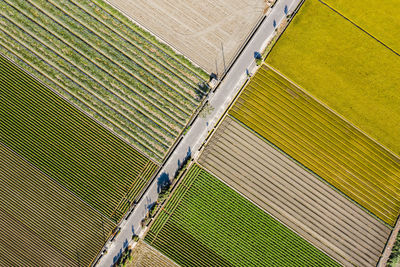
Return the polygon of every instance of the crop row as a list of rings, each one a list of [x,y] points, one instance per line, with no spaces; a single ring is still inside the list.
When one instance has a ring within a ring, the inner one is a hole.
[[[64,265],[73,266],[77,266],[77,262],[70,259],[54,248],[43,240],[35,233],[29,229],[20,222],[15,219],[2,209],[0,209],[0,266],[59,266]],[[35,254],[31,252],[35,250]]]
[[[190,61],[183,56],[174,52],[168,45],[157,40],[153,35],[139,27],[128,18],[110,6],[103,0],[91,0],[91,3],[88,4],[93,10],[99,16],[105,19],[111,19],[113,25],[121,31],[122,35],[126,35],[133,39],[138,41],[138,43],[147,47],[158,58],[164,61],[169,65],[174,67],[178,71],[179,71],[187,77],[198,84],[209,79],[209,75],[202,69],[193,65]]]
[[[0,163],[0,194],[2,198],[0,209],[30,230],[33,236],[39,236],[47,246],[40,246],[41,253],[46,254],[47,249],[49,254],[53,248],[60,252],[77,265],[88,265],[100,250],[115,224],[106,218],[58,184],[48,176],[17,155],[5,146],[0,146],[0,155],[2,159]],[[39,252],[30,249],[23,257],[34,259]],[[9,252],[17,255],[18,251],[11,247]],[[1,236],[9,241],[11,237]],[[47,256],[55,257],[57,254]]]
[[[249,85],[244,91],[231,111],[231,114],[327,181],[373,213],[387,223],[393,225],[398,215],[400,206],[400,194],[397,189],[400,184],[399,167],[398,162],[390,153],[385,151],[361,133],[317,102],[286,82],[271,70],[264,66],[257,74]]]
[[[99,35],[103,37],[103,40],[111,40],[114,42],[108,43],[121,51],[123,55],[137,63],[140,62],[141,67],[152,73],[172,88],[177,87],[181,87],[182,91],[178,92],[186,97],[185,101],[189,101],[197,105],[197,99],[199,92],[198,85],[190,81],[188,82],[181,78],[182,73],[173,73],[168,66],[162,64],[147,51],[141,49],[138,45],[123,37],[123,35],[117,34],[117,31],[110,27],[107,22],[103,18],[104,16],[97,14],[90,7],[89,2],[67,1],[63,0],[56,3],[64,3],[64,10],[71,8],[76,20],[80,12],[81,23],[85,20],[85,26],[93,32],[93,27],[100,30],[95,32]]]
[[[110,112],[105,114],[105,116],[114,117],[120,126],[134,138],[138,141],[146,146],[155,149],[153,150],[160,149],[160,145],[156,147],[148,141],[149,137],[148,133],[144,132],[140,125],[133,122],[131,117],[123,116],[115,109],[105,109]],[[52,66],[57,66],[63,69],[63,74],[68,75],[69,70],[73,75],[77,76],[81,75],[81,71],[67,61],[58,61],[57,55],[51,50],[39,43],[35,43],[35,51],[39,53],[39,48],[45,50],[42,57]],[[104,99],[110,98],[110,94],[100,94],[101,90],[95,90],[101,88],[97,87],[96,89],[96,84],[93,79],[82,83],[76,82],[81,87],[89,88],[101,104],[107,108],[111,105],[106,105]],[[12,24],[7,24],[7,30],[8,38],[18,39],[19,44],[25,41],[35,40],[28,35],[25,35],[13,30]],[[32,50],[33,45],[25,43],[25,47],[30,47]],[[118,108],[120,103],[114,101],[114,105]],[[70,80],[75,78],[69,74]],[[60,60],[64,60],[66,58],[60,58]],[[167,149],[165,145],[163,149]]]
[[[65,51],[64,56],[63,58],[66,59],[68,58],[68,55],[74,55],[74,52],[76,52],[76,50],[70,49],[69,50],[66,48],[62,46],[60,48],[60,44],[64,43],[59,39],[54,39],[49,43],[54,45],[55,41],[59,41],[58,45],[59,46],[55,48],[58,50],[53,50],[49,52],[60,51]],[[46,22],[42,23],[42,27],[36,27],[35,29],[31,30],[31,33],[34,32],[37,34],[41,30],[45,32],[44,36],[43,36],[42,40],[47,40],[50,38],[46,38],[46,33],[48,33],[43,26],[44,25],[51,25],[55,26],[58,24],[55,24],[51,21],[44,21]],[[138,128],[144,127],[148,125],[148,120],[143,122],[143,120],[138,123],[137,120],[135,126]],[[86,62],[79,62],[74,65],[79,68],[80,65],[85,66],[90,66],[90,63]],[[108,99],[113,94],[109,94],[101,97],[103,97],[103,99]],[[117,109],[123,100],[120,98],[118,98],[119,102],[116,103],[117,107]],[[135,115],[128,118],[132,120],[136,117],[140,117],[137,114],[132,114]],[[82,53],[81,51],[81,55],[86,55],[91,53],[87,51],[83,51]],[[100,92],[99,88],[95,88],[96,84],[92,83],[93,84],[89,84]],[[79,60],[83,58],[78,56],[77,57],[73,57],[77,60]],[[70,43],[77,43],[77,41],[72,39]],[[57,29],[53,31],[55,32],[58,30],[60,33],[61,29]],[[31,24],[26,26],[31,27],[33,26],[31,25],[35,25],[35,24]],[[101,77],[97,76],[98,77],[95,77],[100,79],[105,77]],[[65,34],[62,36],[69,36],[71,35]],[[143,113],[145,112],[141,112],[142,116],[144,118]],[[104,84],[105,83],[101,84],[104,89]],[[156,125],[154,128],[153,129],[158,127]],[[11,12],[10,16],[10,18],[12,14]],[[22,20],[25,18],[23,16]],[[142,130],[144,129],[140,129],[138,130]],[[27,4],[26,2],[23,3]],[[20,21],[22,24],[23,22]],[[96,68],[96,66],[93,67]],[[108,82],[110,82],[109,79]],[[79,70],[78,73],[79,75]]]
[[[0,68],[1,89],[0,93],[3,103],[0,108],[2,123],[0,134],[2,142],[14,150],[75,194],[105,215],[110,217],[116,207],[132,186],[135,187],[139,182],[143,187],[141,175],[146,179],[154,173],[156,165],[133,148],[122,141],[45,87],[1,57]],[[146,176],[142,175],[146,170]],[[148,168],[152,171],[147,173]]]
[[[247,197],[263,209],[317,247],[345,266],[355,265],[366,266],[376,265],[387,239],[390,234],[391,228],[386,225],[333,188],[269,144],[262,138],[228,115],[206,146],[199,160],[200,164],[211,171],[226,183]]]
[[[257,207],[213,176],[209,174],[198,166],[194,164],[189,171],[150,229],[149,233],[144,240],[155,247],[178,263],[184,266],[316,266],[333,266],[337,265],[334,261]]]
[[[113,24],[114,20],[106,19],[102,16],[95,17],[90,5],[69,1],[45,1],[41,0],[19,1],[1,0],[4,10],[1,17],[2,31],[2,47],[12,53],[23,58],[25,63],[33,65],[38,61],[43,61],[54,69],[49,72],[48,67],[40,69],[40,72],[47,76],[47,80],[57,76],[64,95],[66,90],[72,102],[81,102],[80,107],[85,106],[88,113],[94,113],[114,129],[118,129],[117,133],[137,147],[155,160],[160,162],[185,125],[205,94],[193,81],[188,81],[177,76],[175,68],[151,56],[153,51],[144,45],[143,37],[136,35],[134,39],[121,35]],[[36,59],[31,63],[29,59],[33,54]],[[141,43],[137,42],[138,37],[143,39]]]
[[[158,166],[149,162],[148,162],[146,166],[137,179],[137,182],[133,183],[125,195],[121,200],[119,204],[116,208],[111,216],[111,217],[114,221],[118,221],[118,219],[122,217],[136,200],[136,196],[137,198],[141,192],[141,191],[152,177],[156,170]]]

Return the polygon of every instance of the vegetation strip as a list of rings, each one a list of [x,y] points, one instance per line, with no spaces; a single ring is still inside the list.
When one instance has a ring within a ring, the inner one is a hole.
[[[400,155],[400,126],[398,118],[400,111],[400,96],[395,88],[400,88],[400,77],[397,70],[400,63],[400,57],[385,48],[352,24],[317,0],[307,0],[272,50],[267,59],[267,63],[336,112],[398,156]],[[367,6],[364,1],[357,0],[353,1],[338,0],[334,1],[324,0],[342,13],[373,34],[377,36],[377,31],[392,36],[391,40],[398,44],[399,35],[394,31],[387,30],[389,26],[398,29],[399,20],[392,21],[398,14],[399,6],[392,4],[389,9],[384,7],[392,1],[377,2]],[[378,38],[390,46],[388,39]],[[369,10],[361,13],[360,10]]]
[[[250,199],[267,212],[292,229],[301,236],[345,266],[354,265],[360,265],[365,266],[376,265],[390,232],[391,228],[386,225],[340,193],[269,144],[261,137],[247,128],[239,122],[228,116],[219,127],[199,158],[199,163],[215,174],[226,183]]]
[[[294,233],[230,188],[195,164],[185,176],[150,229],[145,238],[146,241],[179,264],[186,266],[248,266],[252,265],[267,266],[297,266],[310,265],[337,266],[337,263]]]
[[[153,176],[156,165],[133,148],[116,137],[68,103],[60,98],[41,84],[9,62],[2,56],[0,62],[0,79],[1,83],[0,92],[2,103],[0,110],[3,121],[0,131],[0,140],[9,147],[85,201],[105,215],[110,217],[112,212],[131,186],[140,183],[143,188],[143,180],[147,181]],[[146,164],[152,170],[143,176]],[[131,203],[138,193],[129,196]],[[121,217],[113,218],[117,222]],[[126,212],[126,208],[122,212]]]
[[[1,51],[21,65],[26,65],[45,77],[44,81],[52,86],[56,83],[55,90],[88,113],[157,162],[161,163],[166,154],[188,122],[192,114],[200,104],[208,89],[205,83],[188,64],[181,64],[182,58],[169,52],[143,31],[131,24],[121,22],[116,13],[106,9],[106,5],[97,2],[80,3],[72,1],[47,1],[41,0],[17,1],[1,0],[2,11],[0,21],[2,25],[0,47]],[[115,27],[116,23],[122,27]],[[100,12],[101,16],[96,15]]]
[[[264,65],[252,79],[231,110],[230,114],[261,135],[289,155],[314,172],[381,219],[392,226],[399,213],[400,203],[400,194],[397,189],[400,183],[398,159],[332,112],[304,93],[275,72]]]

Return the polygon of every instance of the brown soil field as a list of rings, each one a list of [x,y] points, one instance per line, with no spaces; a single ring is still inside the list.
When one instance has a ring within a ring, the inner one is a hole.
[[[221,179],[313,244],[345,266],[371,266],[376,265],[392,228],[382,223],[363,209],[288,157],[271,146],[255,134],[230,117],[226,118],[205,148],[199,160],[200,164],[205,167]]]
[[[0,142],[0,266],[88,266],[103,246],[115,224],[89,206],[25,160]]]
[[[133,248],[132,255],[132,260],[126,264],[126,267],[175,267],[179,266],[155,249],[151,247],[144,242],[140,240],[137,245]]]
[[[227,66],[248,35],[252,30],[263,13],[267,3],[263,0],[251,0],[247,1],[237,0],[209,0],[205,1],[187,0],[160,0],[144,1],[122,0],[108,0],[108,2],[122,11],[134,20],[171,45],[209,73],[221,73],[224,69],[224,61]]]

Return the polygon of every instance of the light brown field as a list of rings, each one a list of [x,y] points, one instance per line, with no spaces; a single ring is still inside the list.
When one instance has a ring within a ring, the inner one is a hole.
[[[221,73],[224,68],[224,60],[226,67],[232,59],[234,55],[256,24],[263,12],[266,5],[265,0],[250,0],[246,1],[238,0],[209,0],[205,1],[191,0],[153,0],[149,1],[139,0],[107,0],[113,5],[155,34],[159,36],[201,67],[210,73]],[[224,53],[224,58],[222,55],[222,48]]]
[[[346,266],[371,266],[376,265],[391,229],[354,203],[280,152],[275,149],[255,134],[228,116],[210,140],[198,162],[235,189],[246,196],[266,211],[326,253]]]
[[[132,255],[132,260],[125,266],[130,267],[179,267],[175,263],[155,249],[151,247],[144,242],[140,240],[137,245],[133,248]]]

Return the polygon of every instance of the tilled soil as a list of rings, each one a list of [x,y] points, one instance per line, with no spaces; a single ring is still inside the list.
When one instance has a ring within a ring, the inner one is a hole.
[[[187,0],[159,0],[145,1],[141,0],[137,1],[129,0],[109,0],[110,3],[114,5],[136,21],[167,42],[193,61],[210,73],[221,73],[232,59],[234,55],[258,21],[264,11],[266,4],[264,0],[251,0],[247,1],[237,0],[209,0],[205,1]]]
[[[332,257],[346,266],[369,266],[376,265],[391,229],[372,216],[346,197],[275,149],[257,136],[229,117],[227,117],[209,143],[199,159],[199,163],[204,166],[228,184],[246,196],[276,218]]]

